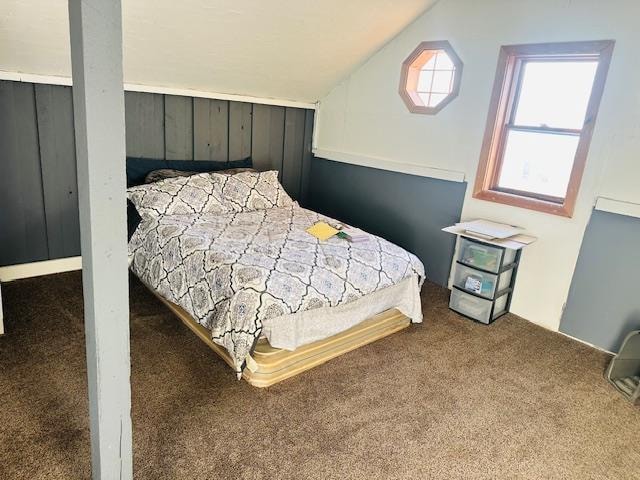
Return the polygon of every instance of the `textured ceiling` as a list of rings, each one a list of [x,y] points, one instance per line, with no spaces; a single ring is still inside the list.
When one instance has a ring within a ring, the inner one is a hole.
[[[435,2],[435,0],[123,0],[125,82],[312,102],[321,98],[341,79]],[[0,12],[0,70],[37,74],[70,76],[67,0],[3,0]]]

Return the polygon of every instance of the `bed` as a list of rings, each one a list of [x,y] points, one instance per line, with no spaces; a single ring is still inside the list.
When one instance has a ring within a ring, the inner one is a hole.
[[[366,240],[354,244],[336,236],[322,242],[305,231],[319,220],[335,225],[337,221],[301,207],[286,194],[277,180],[277,172],[272,172],[206,173],[166,179],[130,188],[129,197],[142,217],[129,242],[130,268],[180,319],[228,363],[239,377],[258,387],[268,386],[325,362],[337,356],[422,321],[419,292],[424,278],[424,267],[417,257],[382,238],[367,234]]]

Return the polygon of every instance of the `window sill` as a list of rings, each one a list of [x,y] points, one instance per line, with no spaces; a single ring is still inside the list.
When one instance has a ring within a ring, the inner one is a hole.
[[[493,190],[480,190],[473,193],[473,198],[509,205],[516,207],[528,209],[565,217],[572,217],[573,211],[573,205],[569,205],[567,201],[562,204],[547,201]]]

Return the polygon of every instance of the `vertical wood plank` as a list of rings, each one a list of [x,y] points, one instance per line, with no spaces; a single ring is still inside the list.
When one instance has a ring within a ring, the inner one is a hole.
[[[282,185],[292,198],[296,200],[300,198],[300,183],[302,172],[302,166],[304,147],[305,109],[286,107],[285,114],[284,149],[282,175]]]
[[[314,121],[314,110],[305,110],[305,122],[303,142],[303,149],[300,184],[300,202],[302,206],[306,207],[308,203],[311,162],[312,160],[312,145]]]
[[[135,92],[125,92],[126,143],[126,154],[130,157],[157,159],[165,159],[164,123],[164,102],[163,95],[159,94]]]
[[[282,177],[283,145],[285,111],[284,107],[256,104],[254,104],[253,109],[252,142],[252,153],[253,167],[258,171],[278,170],[280,181]]]
[[[228,162],[229,118],[229,101],[215,100],[200,98],[193,98],[193,104],[194,160],[208,160],[224,162]]]
[[[164,109],[165,117],[164,123],[165,129],[165,151],[167,160],[193,160],[193,98],[189,97],[169,95],[164,96],[165,105]]]
[[[0,266],[9,265],[48,259],[48,251],[46,225],[38,146],[38,140],[34,89],[32,84],[7,81],[0,81],[0,157],[2,165],[2,174],[0,174]]]
[[[129,300],[127,257],[125,156],[126,152],[122,54],[122,9],[120,0],[70,0],[68,7],[72,68],[74,116],[80,213],[83,287],[92,469],[92,478],[102,480],[131,480],[133,476],[130,369]]]
[[[244,159],[251,156],[252,119],[252,114],[253,104],[242,102],[230,102],[229,109],[229,160],[231,161]]]
[[[68,257],[80,255],[80,233],[78,213],[78,204],[72,94],[71,87],[37,84],[35,88],[39,144],[49,253],[51,259]]]

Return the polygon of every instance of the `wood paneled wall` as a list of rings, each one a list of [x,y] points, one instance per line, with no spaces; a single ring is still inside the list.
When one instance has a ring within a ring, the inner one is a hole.
[[[0,89],[0,266],[78,255],[80,250],[74,131],[71,87],[1,81]]]
[[[0,247],[0,266],[80,255],[73,110],[71,87],[4,81],[0,81]],[[305,204],[310,167],[313,124],[313,111],[296,108],[137,92],[125,92],[125,102],[127,155],[131,157],[178,160],[211,160],[223,162],[251,157],[257,170],[279,169],[282,183],[290,195]]]

